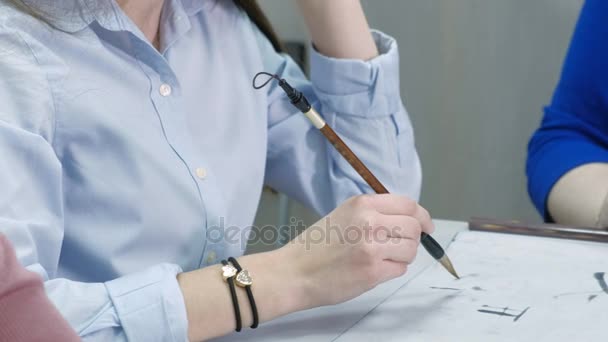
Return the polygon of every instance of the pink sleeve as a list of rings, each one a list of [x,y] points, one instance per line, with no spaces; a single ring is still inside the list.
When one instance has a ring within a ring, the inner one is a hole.
[[[39,276],[32,272],[28,271],[19,264],[11,244],[5,236],[0,235],[0,341],[13,341],[17,342],[28,341],[81,341],[75,333],[46,296],[42,281]]]

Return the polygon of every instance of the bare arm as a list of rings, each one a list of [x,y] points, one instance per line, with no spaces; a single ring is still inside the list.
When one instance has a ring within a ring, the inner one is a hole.
[[[569,225],[602,228],[608,227],[608,210],[606,201],[608,193],[608,164],[593,163],[581,166],[569,172],[558,181],[550,193],[548,200],[548,209],[551,216],[557,223]]]
[[[315,46],[321,53],[327,56],[337,58],[368,60],[378,56],[379,52],[373,39],[360,0],[297,0],[298,6],[305,20]]]
[[[179,274],[178,280],[186,301],[189,326],[189,337],[191,341],[198,341],[221,336],[234,331],[235,327],[235,318],[228,286],[221,277],[221,264],[192,272]],[[303,310],[306,306],[304,300],[302,281],[290,266],[290,260],[285,260],[282,254],[283,250],[247,256],[238,259],[243,268],[248,270],[254,279],[253,289],[259,313],[260,322],[265,322],[294,311]],[[252,324],[253,319],[248,299],[244,290],[237,288],[237,292],[243,328],[245,329]]]
[[[414,260],[419,243],[421,231],[430,233],[435,229],[428,213],[414,201],[395,195],[365,195],[350,199],[328,216],[327,220],[323,219],[287,245],[276,251],[243,257],[238,260],[241,266],[249,271],[254,281],[252,287],[261,323],[295,311],[343,302],[359,295],[381,283],[404,274],[409,264]],[[184,297],[189,325],[189,340],[200,341],[228,334],[235,330],[235,319],[228,286],[223,280],[220,266],[214,266],[178,275],[178,281]],[[237,288],[243,327],[251,326],[253,319],[246,293],[243,289]],[[341,235],[347,227],[350,235],[355,228],[362,238],[354,242]]]

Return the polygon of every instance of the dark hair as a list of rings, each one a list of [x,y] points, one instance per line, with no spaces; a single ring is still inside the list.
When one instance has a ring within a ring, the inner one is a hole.
[[[236,6],[245,12],[250,19],[270,41],[277,52],[282,52],[284,49],[279,39],[270,22],[256,0],[233,0]],[[37,9],[32,8],[21,0],[10,0],[10,2],[18,8],[39,19],[44,20],[44,15]]]
[[[256,0],[233,0],[235,4],[245,12],[251,20],[270,41],[277,52],[285,51],[278,36],[274,30],[270,22],[264,13],[260,6]]]

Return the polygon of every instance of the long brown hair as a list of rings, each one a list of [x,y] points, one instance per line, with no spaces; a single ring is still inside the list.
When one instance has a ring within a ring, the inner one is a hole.
[[[282,52],[284,49],[279,38],[267,17],[256,0],[233,0],[235,4],[245,12],[251,20],[270,41],[277,52]]]
[[[267,17],[256,0],[233,0],[236,6],[245,12],[251,20],[270,41],[277,52],[282,52],[284,49],[281,42]],[[39,19],[44,20],[44,14],[38,10],[29,6],[20,0],[9,0],[13,5],[22,10]]]

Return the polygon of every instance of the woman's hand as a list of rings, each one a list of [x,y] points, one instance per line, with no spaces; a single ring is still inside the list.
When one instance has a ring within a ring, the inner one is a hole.
[[[329,57],[366,60],[376,57],[379,53],[370,31],[363,9],[359,0],[297,0],[298,7],[305,20],[316,49],[321,53]]]
[[[380,283],[404,274],[416,255],[421,232],[432,233],[434,227],[428,212],[413,201],[396,195],[365,195],[350,199],[329,215],[307,230],[283,248],[270,252],[240,257],[239,263],[250,272],[254,280],[252,290],[256,300],[260,322],[265,322],[296,311],[343,302],[363,293]],[[221,264],[178,275],[178,279],[185,301],[189,325],[189,337],[191,341],[205,340],[227,334],[235,328],[235,319],[228,287],[221,277]],[[243,326],[248,327],[253,320],[248,300],[244,290],[237,288],[237,293]]]
[[[365,195],[350,199],[328,216],[309,228],[300,236],[278,251],[284,255],[283,260],[289,260],[290,266],[296,272],[294,278],[304,283],[304,297],[309,303],[301,303],[306,308],[340,303],[353,298],[371,289],[381,283],[405,274],[409,265],[414,261],[419,244],[421,232],[433,233],[434,226],[428,212],[414,201],[404,197],[386,194],[388,195]]]

